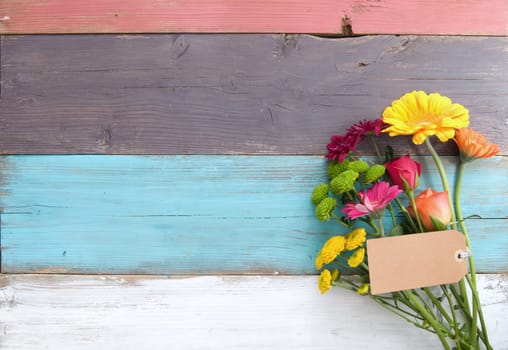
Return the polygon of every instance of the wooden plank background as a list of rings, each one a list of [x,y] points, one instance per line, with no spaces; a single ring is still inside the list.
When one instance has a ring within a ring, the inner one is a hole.
[[[325,161],[320,157],[331,134],[342,133],[353,121],[375,118],[394,99],[413,89],[442,92],[471,110],[472,125],[502,147],[502,156],[471,165],[464,186],[465,214],[481,214],[483,218],[469,221],[476,261],[481,272],[507,272],[507,153],[508,37],[508,21],[508,4],[505,0],[469,1],[334,0],[300,1],[263,0],[251,2],[230,0],[128,1],[1,0],[0,5],[0,34],[53,33],[116,33],[120,35],[0,36],[0,153],[9,155],[0,161],[1,250],[2,272],[39,274],[0,276],[0,344],[4,349],[185,348],[255,349],[266,348],[322,349],[359,347],[371,349],[373,336],[377,349],[437,349],[437,340],[380,309],[366,298],[335,288],[323,297],[318,294],[314,273],[312,261],[322,242],[338,228],[315,221],[308,194],[325,176]],[[508,283],[504,274],[479,276],[480,293],[494,349],[507,350]],[[340,37],[358,34],[436,34],[491,35],[487,37],[384,36],[336,38],[301,35],[128,35],[134,33],[206,32],[325,33]],[[426,168],[422,188],[438,180],[423,149],[398,142],[398,153],[417,153]],[[68,273],[166,274],[182,276],[171,279],[159,276],[76,276]],[[438,147],[441,154],[456,154],[451,144]],[[300,276],[248,276],[244,274],[296,274]],[[450,158],[445,159],[448,172],[455,170]],[[191,278],[187,274],[220,274]],[[373,155],[364,147],[363,155]]]
[[[6,154],[74,154],[79,153],[139,154],[323,154],[330,135],[341,133],[355,121],[377,118],[392,100],[413,89],[439,92],[470,108],[472,126],[501,145],[502,155],[508,153],[508,84],[508,38],[483,37],[467,38],[462,37],[388,36],[330,39],[308,36],[256,35],[120,35],[43,36],[3,36],[1,46],[0,151]],[[415,150],[407,144],[401,145],[400,152],[423,152],[424,147]],[[454,154],[455,147],[440,148],[441,154]]]
[[[4,350],[17,349],[134,349],[147,348],[156,350],[172,348],[187,349],[315,349],[322,350],[351,348],[404,350],[409,349],[424,350],[441,348],[437,337],[413,326],[378,306],[375,302],[350,291],[336,288],[323,295],[318,294],[316,276],[207,276],[175,279],[141,276],[106,276],[14,275],[0,277],[0,341]],[[508,304],[505,299],[508,292],[508,279],[500,275],[479,275],[479,290],[493,348],[497,350],[508,350],[506,327],[508,321]]]
[[[8,273],[52,273],[201,274],[255,273],[260,274],[316,274],[313,262],[320,247],[331,234],[348,232],[336,223],[321,223],[315,217],[310,195],[314,186],[326,180],[326,162],[321,157],[263,156],[93,156],[10,156],[5,158],[2,172],[4,196],[0,199],[4,211],[2,218],[2,271]],[[508,158],[496,157],[469,166],[463,181],[464,216],[479,214],[484,219],[468,221],[473,243],[477,267],[480,272],[508,272],[508,235],[501,234],[508,225],[508,208],[504,205],[508,191]],[[439,177],[430,156],[419,157],[424,169],[420,187],[441,189]],[[452,183],[456,157],[448,157],[444,159]]]
[[[315,0],[311,2],[300,0],[263,0],[251,1],[229,0],[183,0],[177,1],[153,0],[92,0],[82,1],[52,0],[38,1],[16,0],[1,0],[0,7],[0,34],[19,33],[135,33],[172,32],[212,32],[315,33],[395,34],[451,34],[474,35],[506,35],[508,31],[508,3],[504,0],[479,0],[457,1],[423,0],[410,1],[398,0]]]

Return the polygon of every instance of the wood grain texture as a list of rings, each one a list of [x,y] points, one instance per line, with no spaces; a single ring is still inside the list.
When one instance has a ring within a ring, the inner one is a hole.
[[[424,350],[441,348],[435,336],[413,326],[378,306],[374,301],[338,287],[321,296],[316,288],[317,276],[272,277],[250,276],[212,276],[174,279],[134,276],[117,276],[5,275],[0,277],[0,342],[5,350],[52,349],[56,350],[124,349],[273,349],[318,350],[359,348],[363,349],[402,350],[410,349]],[[479,275],[479,292],[492,345],[497,350],[508,350],[506,326],[508,322],[508,278],[503,275]]]
[[[490,0],[488,6],[481,0],[458,1],[420,0],[416,1],[390,0],[371,1],[367,0],[316,0],[311,3],[300,0],[259,0],[255,1],[223,0],[184,0],[176,1],[122,0],[96,0],[80,1],[52,0],[38,1],[16,0],[3,0],[0,4],[0,18],[9,17],[0,22],[0,33],[6,34],[19,33],[139,33],[168,32],[202,32],[325,33],[344,33],[367,34],[454,34],[477,35],[508,35],[508,3],[503,0]],[[352,29],[343,30],[342,21],[347,17]]]
[[[332,134],[343,134],[346,128],[362,119],[373,119],[379,116],[385,107],[404,93],[416,89],[439,92],[466,106],[470,110],[472,126],[500,145],[504,155],[508,153],[508,108],[506,104],[508,93],[508,38],[484,37],[435,37],[387,36],[329,39],[307,36],[255,35],[121,35],[43,36],[3,36],[1,46],[0,151],[6,154],[73,154],[77,153],[142,154],[323,154]],[[403,143],[401,152],[424,152],[405,141],[395,140]],[[439,150],[443,154],[457,152],[452,144]]]
[[[309,196],[315,186],[326,179],[325,160],[319,157],[297,156],[96,156],[10,156],[5,158],[1,177],[4,181],[2,202],[2,271],[6,273],[95,273],[144,274],[220,274],[243,273],[270,274],[315,274],[313,261],[322,244],[333,234],[348,232],[338,224],[318,222]],[[463,181],[463,215],[479,214],[485,219],[468,221],[478,271],[484,272],[507,272],[508,235],[504,234],[507,225],[508,209],[506,205],[508,157],[496,157],[470,165]],[[422,176],[420,188],[432,187],[440,191],[439,177],[429,157],[420,157],[425,172]],[[444,159],[447,170],[454,171],[455,165],[449,157]]]

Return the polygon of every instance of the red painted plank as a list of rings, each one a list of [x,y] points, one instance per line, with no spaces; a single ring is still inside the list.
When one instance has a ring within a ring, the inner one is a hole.
[[[39,0],[1,0],[0,5],[0,34],[61,33],[136,33],[159,32],[260,32],[267,33],[341,33],[344,17],[350,18],[353,34],[452,34],[475,35],[508,35],[508,0],[488,0],[488,7],[485,0],[466,0],[458,1],[424,0],[413,1],[401,0],[305,0],[147,0]]]

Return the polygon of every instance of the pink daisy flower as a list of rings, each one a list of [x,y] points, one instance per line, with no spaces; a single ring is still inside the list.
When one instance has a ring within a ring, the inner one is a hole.
[[[380,218],[386,206],[402,192],[396,185],[392,186],[387,182],[380,182],[375,184],[370,188],[365,191],[359,192],[360,199],[360,203],[352,202],[346,203],[342,211],[350,219],[354,220],[354,219],[368,215],[374,216],[376,218]]]

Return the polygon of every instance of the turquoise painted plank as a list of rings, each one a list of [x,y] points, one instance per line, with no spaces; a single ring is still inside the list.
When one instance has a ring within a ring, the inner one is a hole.
[[[313,216],[313,207],[308,198],[313,186],[325,180],[326,161],[319,157],[303,156],[9,156],[3,158],[1,202],[3,208],[1,234],[2,246],[2,271],[11,273],[24,272],[197,274],[224,273],[276,273],[299,274],[314,273],[313,259],[320,246],[331,233],[345,232],[340,226],[317,221]],[[469,201],[464,207],[464,215],[481,214],[486,219],[469,221],[479,271],[486,272],[508,271],[508,236],[506,232],[508,210],[506,206],[508,158],[498,157],[472,164],[464,180],[463,198]],[[422,158],[426,171],[422,179],[421,188],[431,184],[437,187],[438,177],[427,156]],[[451,158],[445,158],[446,167],[451,172],[455,169]]]

